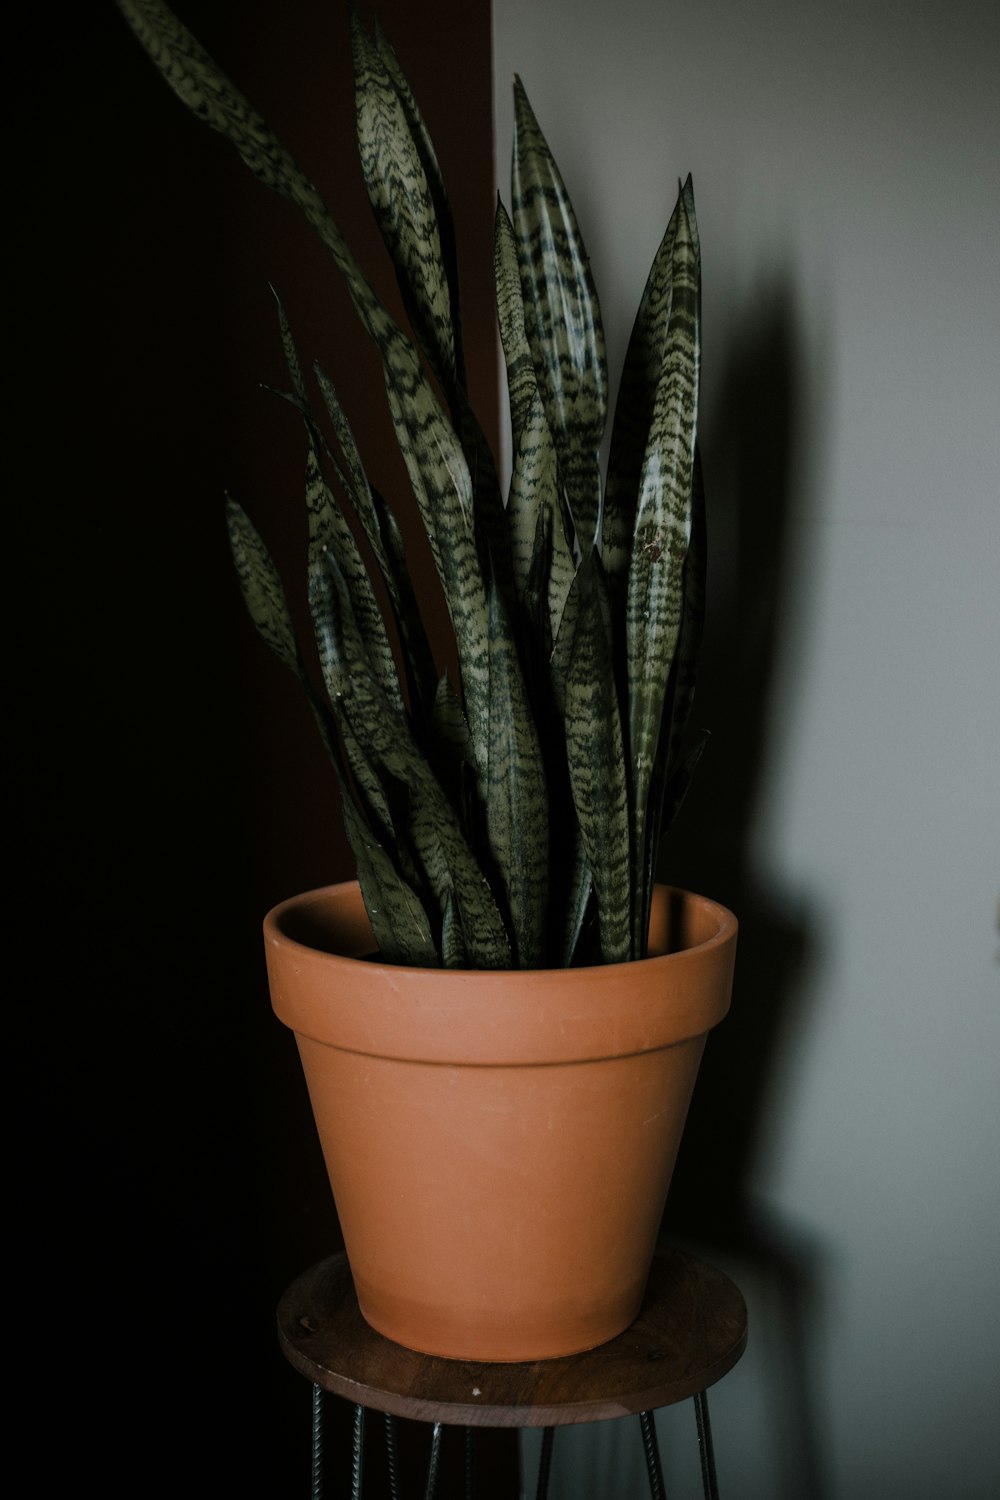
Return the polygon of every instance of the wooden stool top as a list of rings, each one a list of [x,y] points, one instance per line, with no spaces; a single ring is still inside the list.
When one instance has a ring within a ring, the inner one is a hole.
[[[718,1381],[737,1363],[746,1348],[747,1318],[743,1295],[725,1275],[692,1255],[669,1247],[656,1252],[640,1317],[623,1334],[593,1350],[573,1356],[522,1363],[474,1363],[419,1354],[395,1344],[370,1328],[360,1314],[346,1257],[338,1254],[318,1263],[295,1280],[279,1301],[277,1317],[280,1343],[289,1362],[312,1382],[352,1402],[407,1418],[456,1425],[503,1428],[555,1426],[618,1417],[659,1408],[691,1397]]]

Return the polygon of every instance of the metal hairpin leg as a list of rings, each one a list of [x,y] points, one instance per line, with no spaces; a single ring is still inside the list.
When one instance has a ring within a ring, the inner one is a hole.
[[[443,1424],[436,1421],[433,1426],[430,1455],[425,1496],[425,1500],[433,1500],[436,1490]]]
[[[665,1492],[653,1413],[646,1411],[639,1414],[650,1487],[651,1500],[665,1500]]]
[[[400,1500],[399,1491],[397,1437],[396,1417],[387,1411],[384,1415],[387,1460],[390,1496],[390,1500]]]
[[[352,1477],[351,1500],[361,1500],[362,1492],[364,1444],[365,1410],[363,1405],[355,1405],[352,1453]]]
[[[311,1458],[311,1500],[322,1500],[323,1466],[323,1414],[324,1392],[320,1385],[314,1383],[312,1394],[312,1435]]]
[[[553,1427],[545,1427],[543,1431],[536,1492],[536,1500],[546,1500],[548,1492],[549,1475],[551,1466],[551,1457],[555,1431]]]
[[[705,1500],[719,1500],[707,1396],[703,1390],[694,1396],[703,1487]],[[323,1500],[323,1424],[325,1391],[314,1383],[312,1404],[311,1500]],[[639,1414],[652,1500],[666,1500],[654,1415],[648,1411]],[[365,1407],[356,1404],[354,1413],[351,1500],[362,1500]],[[535,1500],[547,1500],[555,1428],[548,1427],[543,1430]],[[386,1442],[391,1500],[399,1500],[396,1430],[395,1417],[385,1412]],[[435,1422],[432,1433],[425,1500],[435,1500],[443,1427]],[[472,1500],[475,1481],[475,1431],[465,1428],[465,1498]]]
[[[707,1398],[707,1393],[703,1391],[694,1396],[698,1432],[699,1448],[701,1459],[702,1477],[705,1500],[719,1500],[713,1448]]]

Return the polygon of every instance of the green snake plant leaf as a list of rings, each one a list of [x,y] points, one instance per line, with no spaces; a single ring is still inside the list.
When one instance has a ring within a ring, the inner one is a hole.
[[[327,553],[325,565],[311,570],[310,593],[325,680],[339,721],[348,725],[359,746],[373,764],[408,789],[411,811],[409,838],[436,898],[439,912],[443,914],[449,891],[453,889],[471,966],[479,968],[507,968],[512,961],[509,939],[485,877],[465,839],[454,810],[410,733],[406,720],[392,709],[372,674],[352,610],[349,591],[335,560]]]
[[[469,724],[477,779],[484,802],[488,760],[490,727],[488,614],[486,592],[480,565],[472,486],[468,466],[456,435],[437,406],[421,411],[412,386],[396,384],[386,366],[386,389],[398,441],[445,596],[457,644],[465,708]]]
[[[508,547],[493,453],[469,404],[461,343],[458,277],[453,225],[444,183],[430,137],[395,55],[378,27],[373,42],[352,9],[351,22],[359,148],[369,200],[394,265],[406,310],[418,341],[447,398],[473,480],[481,569],[486,577],[490,557],[505,589],[509,593]]]
[[[523,602],[532,635],[532,649],[526,661],[531,700],[538,718],[538,729],[547,780],[549,806],[550,870],[554,873],[549,894],[548,937],[549,961],[566,968],[574,959],[592,889],[590,869],[576,820],[565,753],[565,683],[572,646],[573,627],[568,618],[575,619],[577,598],[570,559],[564,587],[560,585],[558,610],[553,605],[553,578],[551,534],[554,507],[545,504],[539,508],[534,547]]]
[[[374,40],[383,64],[392,81],[409,125],[410,133],[420,158],[436,214],[443,266],[448,283],[453,329],[457,386],[463,396],[467,388],[464,363],[459,272],[452,212],[441,169],[426,125],[395,53],[376,18],[374,25]]]
[[[429,721],[429,729],[424,732],[421,742],[431,766],[441,785],[448,789],[449,799],[458,817],[459,823],[468,838],[469,808],[467,790],[470,783],[472,757],[467,723],[458,696],[445,673],[439,681]]]
[[[369,826],[378,840],[391,840],[407,877],[416,881],[415,868],[407,846],[406,830],[398,825],[391,808],[388,790],[376,767],[364,753],[350,723],[339,713],[335,719],[352,781],[348,786],[346,774],[341,770],[341,788],[345,803],[352,794],[357,797]],[[333,693],[333,676],[336,666],[331,654],[334,621],[330,589],[314,587],[314,579],[325,575],[328,553],[314,560],[310,570],[309,603],[324,681],[335,710],[337,705]]]
[[[253,174],[300,208],[341,271],[354,307],[382,356],[391,414],[441,579],[458,640],[466,706],[484,794],[489,739],[488,634],[485,591],[478,557],[472,481],[462,448],[442,410],[415,347],[394,322],[369,283],[318,192],[268,126],[162,0],[116,0],[121,11],[165,79],[191,111],[231,141]]]
[[[534,554],[539,513],[543,508],[555,512],[546,520],[551,556],[548,590],[552,632],[554,636],[575,569],[570,538],[572,523],[561,504],[555,450],[540,395],[525,327],[523,301],[514,230],[503,204],[498,199],[495,222],[494,259],[499,323],[506,367],[515,459],[507,508],[514,596],[523,602]]]
[[[349,797],[344,800],[345,826],[357,866],[359,883],[379,953],[388,962],[417,967],[437,967],[440,962],[428,916],[417,894],[402,877],[389,854],[373,835]]]
[[[293,673],[301,675],[302,660],[283,586],[268,549],[244,510],[233,498],[226,497],[226,517],[230,546],[242,595],[253,623],[266,644]]]
[[[283,305],[276,296],[282,344],[293,390],[287,397],[303,417],[309,441],[307,453],[305,495],[308,530],[308,562],[310,566],[328,550],[333,552],[347,581],[355,614],[359,619],[374,670],[383,689],[401,712],[403,705],[395,663],[381,610],[376,600],[368,571],[363,561],[353,534],[327,484],[323,471],[324,458],[332,464],[342,486],[347,487],[348,480],[323,440],[309,408],[300,361]],[[356,479],[356,471],[350,468],[352,486]],[[355,448],[351,456],[359,463]]]
[[[559,964],[568,968],[578,961],[578,955],[587,917],[594,894],[593,878],[582,835],[576,824],[573,829],[573,845],[566,867],[567,875],[566,894],[562,932],[562,944],[559,955]]]
[[[421,720],[429,719],[436,689],[436,673],[431,650],[416,602],[406,562],[404,545],[395,517],[381,496],[371,488],[351,427],[334,386],[318,363],[314,370],[343,460],[343,470],[338,469],[341,486],[348,497],[374,555],[387,590],[403,653],[403,664],[413,712]]]
[[[628,584],[626,628],[629,707],[629,761],[632,790],[635,874],[639,894],[633,915],[636,953],[644,952],[645,874],[648,864],[650,793],[671,669],[681,628],[685,560],[691,533],[692,487],[699,372],[699,266],[685,204],[681,199],[673,245],[671,306],[666,348],[641,475]]]
[[[468,959],[456,902],[454,892],[449,890],[442,922],[441,945],[442,964],[446,968],[463,968],[467,966]]]
[[[555,631],[552,625],[549,607],[552,544],[551,535],[551,509],[542,504],[537,509],[535,533],[530,559],[521,597],[521,603],[529,625],[534,652],[540,653],[541,663],[533,655],[525,662],[530,681],[535,684],[542,674],[547,681]]]
[[[382,614],[356,540],[326,482],[316,453],[311,447],[307,455],[306,486],[306,505],[309,528],[309,566],[319,563],[328,552],[335,557],[350,594],[353,612],[364,640],[371,668],[382,690],[397,712],[403,713],[404,705],[395,661]]]
[[[507,509],[508,524],[510,529],[515,598],[523,601],[532,564],[541,513],[546,511],[545,526],[550,549],[552,541],[551,498],[555,494],[557,481],[555,452],[540,399],[536,391],[516,446]]]
[[[467,724],[461,704],[448,676],[444,674],[439,680],[434,700],[433,722],[437,736],[441,743],[449,746],[455,759],[471,763],[470,741]]]
[[[356,856],[360,858],[355,838],[361,826],[346,773],[333,718],[308,677],[280,580],[266,546],[238,503],[229,498],[227,502],[227,518],[231,547],[242,592],[252,620],[262,637],[280,659],[300,680],[337,775],[348,836]],[[358,782],[370,819],[389,834],[395,835],[387,801],[377,778],[369,774]]]
[[[465,385],[459,372],[455,339],[457,320],[452,307],[452,285],[445,268],[438,208],[444,191],[438,168],[434,195],[426,172],[437,168],[436,158],[408,87],[400,94],[401,69],[388,70],[384,37],[380,48],[369,36],[352,6],[350,15],[358,141],[368,197],[385,244],[391,256],[406,311],[426,358],[447,394]]]
[[[607,371],[600,311],[585,248],[566,189],[519,79],[515,81],[511,217],[497,201],[493,266],[513,428],[513,473],[505,507],[489,445],[470,405],[463,361],[454,225],[434,147],[401,68],[377,24],[371,34],[350,14],[358,139],[369,198],[396,269],[408,320],[405,333],[383,305],[316,190],[283,145],[162,0],[115,0],[165,79],[192,112],[230,141],[254,175],[300,209],[343,277],[355,311],[381,356],[389,413],[452,623],[459,668],[458,690],[436,672],[393,511],[371,487],[337,391],[319,368],[315,372],[329,424],[315,421],[285,310],[277,309],[293,404],[307,428],[306,506],[309,526],[309,601],[327,698],[310,681],[274,562],[239,506],[227,502],[231,545],[244,600],[263,639],[302,683],[335,768],[361,887],[380,949],[394,962],[483,968],[618,961],[643,956],[659,836],[683,797],[705,737],[688,740],[704,607],[704,513],[696,432],[700,312],[700,252],[691,179],[686,180],[649,276],[629,346],[614,425],[606,495],[597,460],[607,421]]]
[[[374,506],[371,489],[353,432],[334,385],[320,365],[315,363],[313,369],[328,416],[330,420],[343,461],[343,467],[339,477],[383,573],[387,571],[382,548],[382,539]]]
[[[577,570],[564,521],[565,512],[555,501],[555,490],[544,490],[544,474],[549,474],[550,450],[543,437],[539,447],[532,446],[530,425],[526,432],[526,439],[515,463],[511,493],[523,486],[534,486],[538,493],[538,501],[535,507],[535,533],[522,592],[523,609],[534,627],[534,645],[541,653],[540,666],[545,663],[547,676],[552,658],[552,642],[556,639]],[[535,467],[540,459],[546,463],[546,470],[539,479]],[[544,415],[539,404],[537,409],[544,424]]]
[[[542,964],[545,950],[545,922],[549,869],[548,804],[541,752],[512,633],[495,583],[490,590],[491,730],[487,822],[490,847],[506,899],[517,967],[536,967]]]
[[[426,723],[432,716],[436,693],[436,670],[432,651],[417,603],[412,580],[407,565],[403,538],[396,518],[388,504],[376,489],[371,491],[383,547],[386,569],[384,576],[389,593],[403,654],[412,712],[417,722]]]
[[[666,721],[670,727],[665,754],[661,757],[664,779],[672,778],[683,756],[684,737],[690,721],[700,657],[705,613],[707,546],[705,505],[701,455],[696,441],[692,468],[691,535],[684,566],[682,619],[668,698]],[[667,818],[665,824],[668,828],[672,819]]]
[[[411,139],[421,164],[436,217],[442,266],[448,289],[455,356],[455,379],[444,387],[473,477],[477,516],[481,524],[481,561],[484,577],[489,575],[487,553],[503,589],[508,592],[509,568],[500,489],[493,453],[469,401],[464,360],[459,273],[453,217],[446,187],[429,132],[397,58],[376,17],[373,32],[377,52],[394,87],[407,122]]]
[[[399,361],[402,368],[411,370],[419,364],[415,349],[400,331],[370,285],[320,195],[275,134],[163,0],[116,0],[119,10],[169,86],[196,116],[231,142],[251,172],[267,186],[297,206],[318,235],[343,275],[356,311],[387,362]]]
[[[521,275],[526,329],[544,407],[552,433],[581,551],[587,551],[595,542],[601,506],[601,488],[598,455],[607,419],[607,369],[601,314],[588,258],[568,194],[519,78],[515,78],[515,133],[512,179],[512,206]]]
[[[648,930],[657,852],[663,833],[670,828],[679,811],[710,735],[702,729],[690,750],[684,744],[693,705],[705,610],[706,529],[700,452],[696,442],[692,475],[692,511],[691,536],[684,565],[682,619],[669,683],[650,794],[651,815],[647,832],[644,882],[645,918],[644,932]]]
[[[566,744],[573,799],[596,896],[603,962],[622,962],[632,956],[629,815],[623,734],[612,668],[608,605],[598,552],[593,548],[582,563],[574,586],[578,600],[565,687]]]
[[[307,392],[297,349],[284,306],[278,294],[272,285],[271,290],[276,302],[282,347],[294,395],[301,404],[308,405]]]
[[[640,477],[665,353],[671,306],[674,242],[684,189],[682,189],[653,261],[630,336],[617,397],[609,454],[603,520],[603,560],[613,603],[625,592],[633,535]],[[690,201],[689,226],[693,224],[693,194]]]
[[[537,381],[526,329],[520,270],[514,229],[506,210],[498,195],[494,226],[494,276],[496,289],[498,321],[506,371],[513,447],[517,447],[520,436],[537,393]]]

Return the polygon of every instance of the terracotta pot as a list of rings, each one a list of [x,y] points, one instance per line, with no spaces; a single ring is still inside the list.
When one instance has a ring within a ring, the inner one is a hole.
[[[399,1344],[429,1354],[472,1360],[515,1361],[561,1356],[596,1346],[625,1330],[639,1312],[677,1151],[708,1030],[723,1018],[729,1005],[737,926],[731,912],[707,899],[660,886],[655,893],[648,960],[585,969],[506,972],[408,969],[371,960],[372,935],[356,881],[307,893],[276,906],[264,921],[272,1008],[295,1034],[362,1313],[371,1326]]]

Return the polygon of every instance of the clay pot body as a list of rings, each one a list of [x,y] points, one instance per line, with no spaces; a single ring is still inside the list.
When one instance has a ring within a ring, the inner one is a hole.
[[[708,1032],[729,1009],[737,920],[724,908],[704,898],[659,886],[655,893],[648,960],[586,969],[494,972],[400,968],[370,959],[373,938],[356,881],[307,893],[273,908],[264,923],[272,1008],[295,1034],[362,1314],[384,1336],[420,1352],[468,1360],[515,1361],[561,1356],[596,1346],[622,1332],[638,1314],[684,1122]]]

